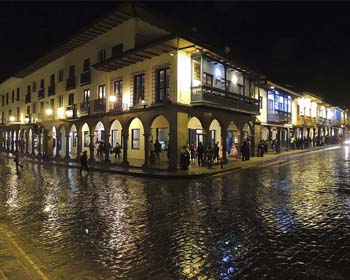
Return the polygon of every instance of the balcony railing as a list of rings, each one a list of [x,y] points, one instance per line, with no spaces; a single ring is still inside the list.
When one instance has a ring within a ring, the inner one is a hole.
[[[330,125],[330,120],[327,119],[323,117],[317,117],[316,119],[316,123],[319,125]]]
[[[66,113],[67,119],[73,119],[77,118],[77,111],[76,104],[72,105],[70,105],[66,107]]]
[[[275,109],[271,109],[273,110],[269,110],[267,117],[268,117],[268,122],[275,123],[281,123],[279,124],[287,123],[291,123],[292,120],[291,113]]]
[[[122,111],[123,111],[123,106],[121,100],[122,102],[121,97],[119,101],[118,98],[116,102],[110,102],[109,111],[117,112]]]
[[[341,120],[331,120],[331,125],[334,126],[341,127],[342,123]]]
[[[259,113],[259,100],[221,89],[213,87],[203,85],[203,86],[192,87],[191,98],[191,104],[196,105],[211,104],[216,106],[219,105],[235,109],[247,111],[254,113]]]
[[[92,100],[91,103],[92,108],[92,112],[97,113],[101,113],[106,112],[106,99],[98,99],[96,100]]]
[[[55,94],[55,84],[51,84],[50,86],[49,84],[48,91],[48,96],[56,95]]]
[[[302,126],[315,127],[316,125],[316,118],[307,116],[298,116],[297,119],[297,124],[298,126]]]
[[[38,94],[38,99],[41,99],[45,98],[45,90],[46,89],[43,88],[39,89]]]
[[[80,84],[83,85],[91,83],[91,71],[87,71],[82,73],[81,72],[80,80]]]
[[[89,116],[90,112],[90,102],[84,102],[80,104],[80,114],[88,114]]]
[[[74,76],[72,77],[70,77],[66,79],[66,90],[68,90],[75,89],[76,87],[76,77]]]

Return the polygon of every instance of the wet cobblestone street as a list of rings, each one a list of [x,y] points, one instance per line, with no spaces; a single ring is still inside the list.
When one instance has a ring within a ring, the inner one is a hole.
[[[189,180],[163,180],[138,178],[95,172],[84,178],[79,178],[77,170],[54,166],[36,165],[29,161],[23,163],[24,169],[16,176],[13,160],[0,159],[0,223],[8,225],[17,235],[21,245],[28,255],[42,264],[43,272],[50,279],[253,279],[349,279],[350,271],[350,156],[349,145],[336,149],[316,152],[306,155],[294,157],[283,164],[249,169],[201,179]],[[4,260],[0,255],[0,265]]]

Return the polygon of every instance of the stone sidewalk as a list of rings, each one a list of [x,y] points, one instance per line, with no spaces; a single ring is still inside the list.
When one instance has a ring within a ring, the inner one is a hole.
[[[298,156],[306,153],[339,147],[341,145],[329,145],[325,146],[300,150],[294,150],[284,151],[280,153],[268,153],[261,157],[251,157],[249,161],[242,161],[239,159],[234,159],[230,158],[227,163],[223,165],[223,169],[219,164],[215,164],[210,169],[205,166],[198,166],[195,160],[193,161],[190,166],[188,171],[169,171],[167,168],[167,163],[163,162],[158,165],[152,165],[147,168],[142,168],[142,161],[140,160],[131,161],[128,168],[121,167],[120,164],[115,163],[95,162],[89,164],[89,169],[92,171],[106,172],[139,177],[164,178],[171,179],[195,178],[209,176],[227,172],[261,165],[270,164],[276,161],[285,160],[291,157]],[[35,159],[30,157],[25,157],[21,160],[28,161],[32,161],[39,164],[48,164],[60,166],[65,166],[71,168],[79,168],[80,164],[75,161],[64,161]],[[11,153],[9,156],[12,157]]]

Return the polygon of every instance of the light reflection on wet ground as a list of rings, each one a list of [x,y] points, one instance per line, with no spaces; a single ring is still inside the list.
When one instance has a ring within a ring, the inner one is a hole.
[[[34,165],[30,162],[24,163],[26,169],[17,177],[12,161],[1,160],[0,207],[0,222],[7,222],[26,244],[29,253],[39,255],[47,267],[46,274],[53,279],[281,279],[345,279],[350,270],[350,225],[349,220],[350,198],[350,164],[349,149],[342,148],[294,158],[282,165],[247,170],[200,180],[153,180],[98,173],[81,180],[77,174],[77,170],[51,166]]]

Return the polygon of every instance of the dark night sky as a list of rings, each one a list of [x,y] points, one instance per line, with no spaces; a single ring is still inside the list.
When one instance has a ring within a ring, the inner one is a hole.
[[[350,98],[348,92],[348,80],[350,60],[350,3],[342,2],[263,2],[258,2],[144,2],[145,5],[156,9],[174,19],[186,23],[189,27],[196,26],[199,32],[220,47],[230,46],[232,55],[251,68],[264,74],[278,82],[312,90],[324,96],[328,101],[338,105],[350,105]],[[0,13],[1,50],[0,57],[0,80],[14,73],[54,47],[93,20],[109,11],[118,2],[39,2],[35,3],[25,2],[0,2]]]

